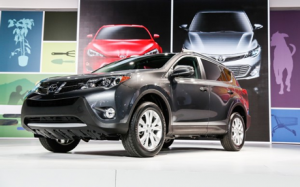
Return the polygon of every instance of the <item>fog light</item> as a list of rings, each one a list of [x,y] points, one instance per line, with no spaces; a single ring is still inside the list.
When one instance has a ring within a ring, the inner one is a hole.
[[[115,115],[115,110],[112,108],[107,108],[109,109],[105,109],[104,117],[112,119],[110,118],[113,118]]]
[[[259,75],[260,70],[260,66],[256,66],[251,72],[250,75],[253,76]]]

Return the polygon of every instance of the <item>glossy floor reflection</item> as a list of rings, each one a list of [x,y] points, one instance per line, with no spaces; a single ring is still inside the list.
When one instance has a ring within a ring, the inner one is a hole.
[[[0,139],[0,186],[72,186],[135,187],[185,186],[189,185],[200,186],[247,186],[251,187],[256,186],[281,186],[285,185],[298,186],[300,182],[300,145],[269,144],[261,143],[247,143],[240,152],[228,152],[223,150],[219,142],[193,141],[175,141],[171,148],[163,150],[156,157],[150,158],[133,158],[128,156],[120,142],[108,141],[92,141],[88,143],[81,142],[78,147],[69,153],[63,154],[52,153],[45,150],[36,139]]]

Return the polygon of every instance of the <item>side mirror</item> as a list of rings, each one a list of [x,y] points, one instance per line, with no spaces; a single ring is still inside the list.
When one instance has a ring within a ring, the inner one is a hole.
[[[184,30],[187,31],[188,31],[188,24],[183,24],[179,26],[179,28]]]
[[[154,34],[153,36],[155,39],[160,37],[160,35],[158,34]]]
[[[88,33],[87,38],[93,38],[93,34],[89,34]]]
[[[194,68],[192,66],[184,65],[177,65],[173,71],[171,75],[171,77],[175,77],[182,76],[187,77],[193,75],[194,75]]]
[[[259,24],[254,24],[254,30],[257,30],[263,28],[263,25]]]

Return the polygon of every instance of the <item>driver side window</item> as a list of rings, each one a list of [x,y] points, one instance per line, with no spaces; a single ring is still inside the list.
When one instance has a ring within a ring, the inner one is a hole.
[[[193,78],[200,79],[201,77],[201,76],[198,63],[197,58],[193,57],[185,57],[181,59],[174,65],[174,70],[176,66],[180,65],[184,65],[193,67],[194,71],[194,74],[188,77],[183,77],[186,78]]]

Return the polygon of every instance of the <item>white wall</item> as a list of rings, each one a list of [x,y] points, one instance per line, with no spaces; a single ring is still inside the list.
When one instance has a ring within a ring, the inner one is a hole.
[[[35,10],[33,9],[52,10],[76,10],[78,6],[78,0],[0,0],[0,9],[19,9],[17,10],[24,9],[28,9]]]
[[[49,10],[53,9],[58,10],[58,9],[65,10],[76,10],[78,6],[78,0],[0,0],[0,9],[38,9]],[[270,0],[270,8],[273,9],[300,9],[300,0]]]
[[[271,10],[276,9],[284,9],[282,10],[287,9],[285,10],[294,9],[299,9],[300,7],[300,1],[298,0],[269,0],[270,2],[270,8]]]

